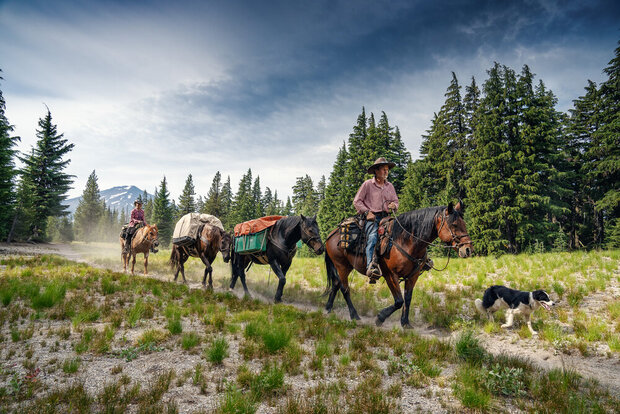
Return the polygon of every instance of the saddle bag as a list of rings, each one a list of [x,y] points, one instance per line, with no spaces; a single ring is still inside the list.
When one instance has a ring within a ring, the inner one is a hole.
[[[261,231],[260,232],[237,236],[234,239],[234,249],[236,253],[244,255],[251,254],[261,253],[266,251],[267,243],[267,233],[269,229],[268,228]]]
[[[351,217],[342,221],[339,225],[339,237],[338,245],[343,248],[350,252],[354,252],[359,242],[361,241],[363,233],[355,217]]]

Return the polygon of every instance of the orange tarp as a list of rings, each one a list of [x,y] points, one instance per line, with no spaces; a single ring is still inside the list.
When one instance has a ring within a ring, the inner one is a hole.
[[[285,216],[272,215],[274,216],[268,216],[252,220],[237,224],[234,228],[234,233],[235,237],[243,235],[247,235],[253,233],[259,232],[267,228],[272,226],[279,220]]]

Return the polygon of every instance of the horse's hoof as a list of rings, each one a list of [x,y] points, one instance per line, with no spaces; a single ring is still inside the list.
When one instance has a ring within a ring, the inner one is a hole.
[[[361,320],[361,317],[360,316],[356,314],[357,315],[355,315],[350,319],[355,320]]]
[[[406,330],[408,330],[413,329],[412,325],[410,323],[406,323],[402,325],[402,328]]]
[[[375,322],[376,326],[380,327],[381,326],[383,325],[383,321],[382,321],[377,317]]]
[[[274,302],[275,304],[282,303],[282,299],[275,299]]]
[[[207,288],[207,290],[212,292],[214,290],[213,285],[208,285]]]

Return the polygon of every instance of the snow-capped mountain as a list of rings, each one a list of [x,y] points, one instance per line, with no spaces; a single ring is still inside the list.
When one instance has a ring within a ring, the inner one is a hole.
[[[143,196],[144,191],[134,186],[119,186],[100,191],[100,196],[111,209],[119,212],[123,210],[127,213],[129,213],[133,207],[133,203],[138,196]],[[67,199],[65,203],[69,205],[68,210],[73,216],[82,197],[77,197],[75,198]],[[154,196],[147,193],[150,199]]]

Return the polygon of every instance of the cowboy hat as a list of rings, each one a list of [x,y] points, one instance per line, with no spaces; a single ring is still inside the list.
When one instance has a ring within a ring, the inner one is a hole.
[[[393,168],[396,164],[392,162],[387,161],[387,159],[383,157],[379,157],[374,163],[374,164],[369,167],[368,167],[367,171],[369,174],[373,174],[375,169],[376,168],[387,164],[389,169]]]

